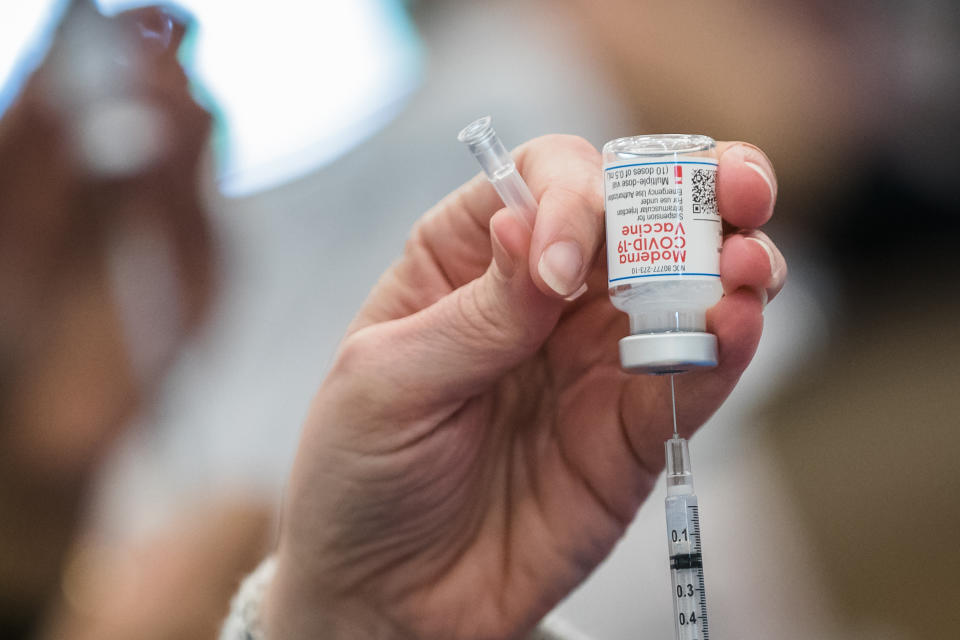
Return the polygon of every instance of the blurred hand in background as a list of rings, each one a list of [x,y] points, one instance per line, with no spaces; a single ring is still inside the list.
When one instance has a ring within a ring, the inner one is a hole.
[[[193,504],[187,505],[158,531],[119,543],[100,539],[94,534],[82,534],[73,543],[63,569],[59,598],[49,613],[38,636],[42,640],[209,640],[217,637],[229,601],[242,577],[268,549],[271,539],[274,508],[243,495],[230,496],[216,495],[195,500]]]
[[[147,8],[107,19],[83,1],[68,8],[50,52],[0,123],[0,636],[25,638],[51,609],[62,607],[57,637],[73,637],[80,628],[60,601],[64,565],[82,517],[92,479],[129,419],[153,389],[181,342],[202,317],[212,291],[212,246],[198,191],[198,176],[210,127],[210,116],[193,101],[176,53],[185,29],[169,12]],[[213,522],[242,521],[242,528],[221,538],[223,563],[199,562],[189,570],[205,574],[198,586],[234,580],[254,563],[262,547],[253,552],[244,540],[265,539],[265,519],[210,513]],[[203,537],[205,515],[193,517],[199,541],[187,535],[165,548],[171,555],[143,565],[172,572],[204,556],[215,545]],[[141,602],[171,602],[190,572],[176,579],[142,581]],[[150,612],[107,605],[83,612],[81,627],[97,629],[105,617]],[[202,599],[179,606],[184,618],[208,605]],[[205,613],[208,621],[223,616],[225,597]],[[143,627],[158,621],[155,615],[138,620]],[[128,558],[121,549],[114,549],[117,558]],[[128,633],[117,637],[147,637]]]

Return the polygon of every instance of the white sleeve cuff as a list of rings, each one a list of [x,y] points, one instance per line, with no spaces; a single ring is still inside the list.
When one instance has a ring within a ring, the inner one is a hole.
[[[258,568],[243,581],[237,593],[232,600],[230,610],[220,633],[219,640],[269,640],[264,634],[261,622],[260,613],[263,598],[276,570],[276,563],[273,556],[268,556]],[[590,640],[590,638],[577,630],[572,625],[552,615],[546,618],[537,629],[527,636],[526,640]]]
[[[229,613],[221,630],[219,640],[267,640],[262,628],[260,614],[261,606],[265,592],[273,578],[276,568],[276,563],[273,556],[268,556],[254,572],[244,579],[237,593],[232,600]]]

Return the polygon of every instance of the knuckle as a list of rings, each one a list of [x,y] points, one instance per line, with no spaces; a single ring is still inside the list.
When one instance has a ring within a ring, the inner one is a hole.
[[[504,318],[503,314],[492,304],[488,297],[482,294],[479,287],[465,287],[457,297],[456,308],[457,313],[460,317],[460,322],[452,325],[462,327],[461,331],[463,335],[459,337],[468,343],[478,346],[487,346],[508,341],[511,328]]]
[[[427,245],[427,235],[425,222],[425,218],[421,218],[415,222],[406,239],[404,246],[404,252],[406,255],[417,254]]]
[[[371,326],[360,330],[348,336],[340,345],[330,369],[321,386],[321,392],[326,399],[330,410],[362,407],[364,415],[368,417],[370,424],[376,424],[379,419],[395,414],[397,403],[412,397],[408,378],[398,374],[397,368],[389,364],[390,349],[397,347],[379,327]]]
[[[584,138],[580,136],[569,134],[549,134],[535,139],[530,143],[553,153],[565,153],[594,162],[599,166],[600,160],[600,154],[593,144]]]
[[[592,184],[575,185],[564,182],[551,184],[551,189],[556,191],[558,198],[564,200],[568,210],[580,212],[590,212],[590,216],[578,216],[569,222],[579,227],[586,225],[596,226],[602,221],[604,208],[602,195],[596,185]]]
[[[521,169],[523,164],[531,161],[531,157],[540,154],[548,154],[554,157],[558,155],[568,155],[583,160],[600,167],[600,152],[587,140],[580,136],[569,134],[549,134],[532,139],[518,148],[517,161]]]
[[[375,345],[376,341],[369,327],[355,332],[346,337],[340,345],[331,368],[331,373],[350,376],[360,374],[376,360],[377,349]]]
[[[462,289],[456,298],[455,311],[459,317],[450,322],[449,326],[457,328],[458,334],[455,338],[472,350],[493,349],[509,346],[525,345],[534,339],[527,323],[520,321],[494,296],[479,286],[467,286]]]

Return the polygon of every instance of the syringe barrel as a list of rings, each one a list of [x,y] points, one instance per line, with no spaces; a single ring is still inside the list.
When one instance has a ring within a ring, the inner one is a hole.
[[[676,636],[677,640],[709,640],[709,636],[700,534],[699,508],[697,497],[694,493],[689,451],[687,440],[676,435],[665,442],[667,488],[668,492],[665,502],[667,529],[667,539],[670,559]]]
[[[668,545],[671,571],[671,597],[673,601],[675,636],[677,640],[709,640],[709,634],[700,532],[699,511],[697,497],[692,494],[680,495],[668,495],[665,501]]]

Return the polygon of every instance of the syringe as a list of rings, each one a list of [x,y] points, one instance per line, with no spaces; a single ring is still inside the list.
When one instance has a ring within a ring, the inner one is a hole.
[[[672,583],[672,594],[676,639],[681,640],[709,640],[709,633],[702,556],[698,502],[694,490],[687,439],[679,437],[677,429],[674,380],[671,374],[671,397],[673,409],[674,435],[665,442],[667,494],[665,501],[667,533]]]
[[[462,129],[458,136],[459,140],[466,144],[481,166],[488,179],[510,211],[532,231],[538,206],[529,188],[520,175],[510,154],[501,142],[492,126],[490,116],[485,116],[471,123]]]
[[[671,372],[670,379],[674,435],[665,444],[666,451],[668,496],[665,502],[672,582],[676,635],[678,640],[709,640],[709,635],[703,574],[697,497],[694,493],[687,441],[678,436],[674,377]],[[487,177],[509,210],[531,230],[535,222],[537,203],[523,179],[519,174],[512,158],[498,138],[488,115],[473,122],[460,131],[458,139],[465,143],[478,161]]]

